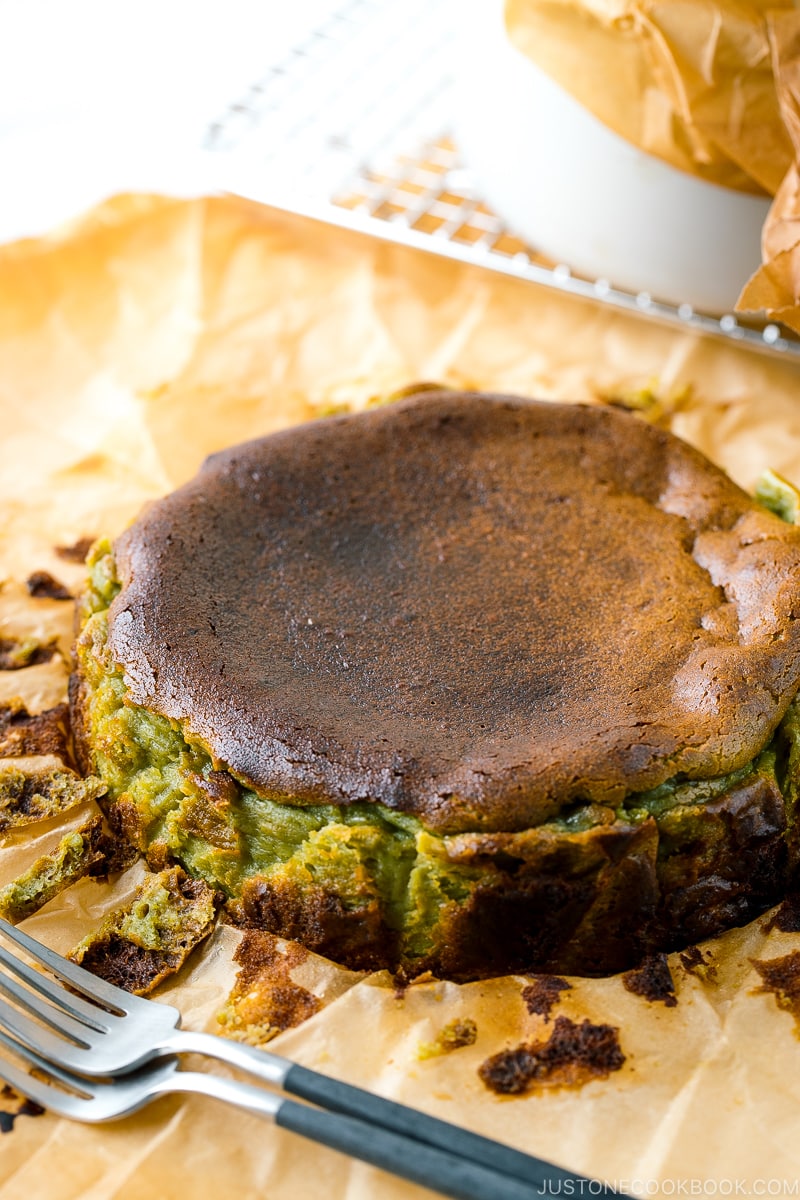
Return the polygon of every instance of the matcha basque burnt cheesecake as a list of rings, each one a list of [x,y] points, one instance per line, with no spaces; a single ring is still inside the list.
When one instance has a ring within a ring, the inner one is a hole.
[[[95,546],[82,611],[71,703],[80,758],[108,784],[108,818],[158,867],[176,861],[223,893],[233,920],[284,935],[346,965],[467,980],[515,971],[605,973],[633,966],[646,953],[683,947],[757,915],[782,895],[796,870],[800,656],[800,531],[756,502],[692,447],[620,410],[441,391],[353,415],[326,418],[218,453],[180,490],[149,507],[115,543]]]

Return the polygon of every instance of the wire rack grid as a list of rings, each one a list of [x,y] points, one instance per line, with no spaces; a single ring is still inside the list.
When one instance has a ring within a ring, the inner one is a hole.
[[[800,342],[776,323],[745,324],[730,312],[719,317],[696,311],[689,303],[671,305],[643,292],[635,294],[615,287],[607,279],[589,279],[574,273],[568,264],[551,262],[516,236],[483,201],[472,175],[460,159],[450,131],[454,102],[453,58],[458,16],[455,0],[407,0],[401,7],[389,0],[344,0],[336,9],[241,95],[208,129],[205,148],[224,164],[223,177],[229,190],[307,216],[587,298],[655,321],[738,342],[754,350],[800,360]]]

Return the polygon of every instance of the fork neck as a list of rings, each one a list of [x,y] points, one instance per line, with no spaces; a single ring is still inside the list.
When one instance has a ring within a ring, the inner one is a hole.
[[[258,1049],[239,1042],[206,1033],[182,1029],[178,1029],[161,1039],[159,1049],[171,1053],[198,1053],[224,1062],[231,1066],[242,1070],[273,1086],[282,1087],[292,1065],[289,1061],[266,1050]]]
[[[274,1121],[280,1109],[287,1102],[285,1097],[270,1091],[244,1083],[238,1080],[227,1079],[214,1074],[177,1070],[172,1075],[153,1085],[152,1094],[161,1093],[187,1092],[210,1096]]]

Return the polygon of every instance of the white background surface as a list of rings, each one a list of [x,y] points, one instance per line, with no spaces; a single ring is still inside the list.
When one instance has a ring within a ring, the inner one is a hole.
[[[164,190],[185,194],[224,187],[223,163],[202,149],[206,127],[292,47],[341,5],[341,0],[136,0],[0,0],[0,242],[41,232],[116,192],[129,189]]]

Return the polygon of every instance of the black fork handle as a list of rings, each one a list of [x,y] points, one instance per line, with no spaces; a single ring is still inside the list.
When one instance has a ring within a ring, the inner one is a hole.
[[[505,1145],[419,1111],[326,1076],[297,1064],[291,1067],[284,1080],[284,1090],[332,1111],[348,1115],[380,1129],[386,1129],[410,1138],[420,1145],[439,1148],[456,1155],[462,1160],[471,1162],[528,1185],[528,1195],[553,1189],[554,1185],[569,1181],[586,1189],[589,1183],[588,1179]],[[611,1196],[608,1190],[593,1180],[592,1197]]]

